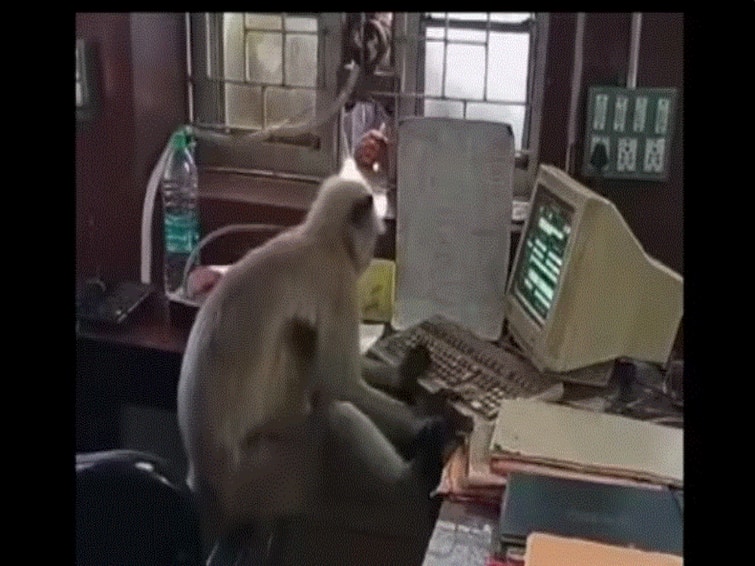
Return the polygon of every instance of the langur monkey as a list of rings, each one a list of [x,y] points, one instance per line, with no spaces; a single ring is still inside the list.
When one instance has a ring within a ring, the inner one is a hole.
[[[187,482],[198,500],[206,543],[245,523],[304,512],[310,508],[322,480],[319,476],[323,431],[331,430],[343,445],[353,450],[366,471],[348,471],[350,483],[362,481],[368,492],[385,485],[389,490],[412,481],[412,464],[402,458],[382,431],[415,434],[423,424],[410,407],[364,382],[361,372],[357,281],[373,257],[376,240],[385,228],[375,209],[373,195],[365,181],[343,172],[324,181],[304,221],[251,251],[229,269],[201,305],[188,338],[178,385],[177,412],[179,427],[188,462]]]

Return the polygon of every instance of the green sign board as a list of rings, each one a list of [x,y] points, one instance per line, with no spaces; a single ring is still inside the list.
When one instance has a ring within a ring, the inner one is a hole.
[[[599,177],[619,179],[666,180],[668,172],[668,160],[670,152],[676,108],[677,90],[673,88],[627,88],[603,86],[589,88],[583,169],[585,177]]]

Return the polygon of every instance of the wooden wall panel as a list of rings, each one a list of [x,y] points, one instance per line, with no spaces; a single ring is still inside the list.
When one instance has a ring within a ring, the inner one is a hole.
[[[94,42],[99,58],[101,105],[93,120],[76,126],[76,273],[80,277],[99,275],[109,280],[139,279],[141,209],[148,176],[171,131],[186,119],[185,84],[185,39],[182,14],[77,13],[76,18],[76,35]]]

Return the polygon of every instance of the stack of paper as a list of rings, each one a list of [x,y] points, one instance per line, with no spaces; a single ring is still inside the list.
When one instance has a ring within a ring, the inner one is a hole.
[[[683,430],[611,414],[591,411],[569,406],[528,399],[503,399],[489,444],[490,469],[504,475],[513,471],[526,471],[537,473],[559,470],[562,475],[581,476],[618,482],[635,481],[683,487]]]
[[[456,448],[446,463],[443,470],[439,484],[434,493],[436,495],[443,495],[447,500],[462,502],[471,502],[489,505],[497,508],[500,504],[506,480],[499,476],[493,476],[493,481],[486,483],[471,480],[469,474],[469,445],[467,443]]]
[[[471,501],[496,506],[500,505],[503,489],[506,483],[506,478],[494,473],[490,470],[488,449],[493,429],[493,424],[486,421],[476,420],[472,431],[465,440],[464,444],[458,447],[452,454],[445,466],[436,493],[456,501]]]
[[[470,485],[503,487],[506,483],[505,475],[500,474],[491,468],[491,460],[489,451],[489,447],[493,432],[494,423],[488,421],[476,420],[474,428],[467,440],[468,455],[467,472],[467,480]]]
[[[503,400],[495,423],[478,420],[464,444],[453,453],[445,465],[436,493],[453,500],[481,502],[498,506],[509,475],[516,472],[544,475],[609,484],[659,489],[666,486],[683,487],[683,430],[625,417],[532,399]]]

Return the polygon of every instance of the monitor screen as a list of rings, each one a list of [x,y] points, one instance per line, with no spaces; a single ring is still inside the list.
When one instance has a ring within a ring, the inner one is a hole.
[[[532,225],[522,243],[522,258],[518,265],[513,277],[514,292],[522,305],[535,323],[541,326],[546,319],[553,303],[555,292],[559,281],[571,230],[571,221],[574,209],[549,191],[542,190],[537,192],[536,199],[532,204]]]
[[[683,312],[683,277],[647,254],[614,204],[583,185],[555,166],[540,165],[534,186],[529,213],[515,258],[504,301],[505,315],[510,335],[539,370],[554,373],[565,373],[622,358],[627,358],[667,365]]]

